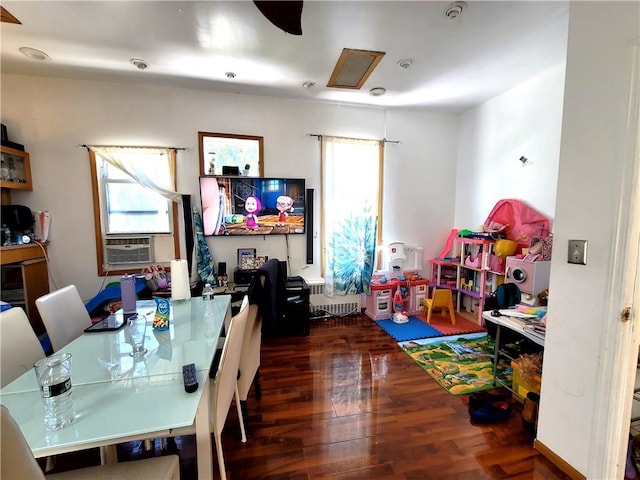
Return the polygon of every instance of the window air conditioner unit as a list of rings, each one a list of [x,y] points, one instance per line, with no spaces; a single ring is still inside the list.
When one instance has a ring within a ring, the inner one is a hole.
[[[110,265],[133,264],[149,263],[153,261],[153,253],[151,237],[147,236],[145,237],[130,237],[106,238],[105,241],[106,264]]]

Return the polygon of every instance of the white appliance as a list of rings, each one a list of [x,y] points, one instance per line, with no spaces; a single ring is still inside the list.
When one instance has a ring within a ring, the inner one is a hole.
[[[522,303],[533,306],[537,304],[537,295],[543,290],[549,288],[550,268],[551,261],[541,261],[529,262],[512,256],[506,257],[505,279],[505,283],[513,283],[517,284],[521,291],[522,297]]]

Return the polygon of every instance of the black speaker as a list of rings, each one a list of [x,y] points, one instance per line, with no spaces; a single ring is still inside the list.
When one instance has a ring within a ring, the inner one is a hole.
[[[226,262],[218,262],[218,270],[217,274],[220,276],[223,275],[227,275],[227,271]]]
[[[194,247],[193,222],[193,216],[191,206],[191,196],[187,194],[183,194],[182,197],[183,214],[185,229],[185,241],[187,256],[187,261],[189,274],[191,274],[193,266],[193,255],[192,255]]]
[[[306,264],[313,264],[313,234],[314,228],[313,221],[314,213],[313,215],[314,205],[314,189],[306,189],[305,221],[306,243]]]

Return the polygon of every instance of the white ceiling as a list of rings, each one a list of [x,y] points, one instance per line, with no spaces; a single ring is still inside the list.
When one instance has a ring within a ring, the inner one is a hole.
[[[302,13],[302,37],[286,34],[270,23],[250,1],[5,1],[1,4],[23,24],[1,23],[1,68],[4,73],[148,83],[238,93],[388,107],[419,107],[452,112],[460,112],[484,102],[552,66],[561,64],[565,61],[568,15],[568,1],[467,1],[468,6],[456,21],[448,20],[443,13],[451,2],[433,1],[306,1]],[[361,90],[331,89],[326,85],[343,48],[381,51],[387,53]],[[50,58],[44,61],[29,59],[17,50],[24,45],[46,52]],[[138,70],[128,61],[132,58],[142,59],[150,65],[146,70]],[[373,98],[368,92],[372,87],[385,87],[388,94]],[[414,60],[412,68],[402,69],[396,63],[405,58]],[[312,89],[301,88],[305,80],[317,83]],[[226,79],[225,72],[235,72],[235,80]]]

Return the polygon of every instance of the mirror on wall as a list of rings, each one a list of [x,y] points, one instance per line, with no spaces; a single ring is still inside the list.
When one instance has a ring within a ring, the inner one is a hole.
[[[198,132],[199,143],[200,175],[241,175],[261,178],[264,174],[263,151],[263,137],[222,133]]]

